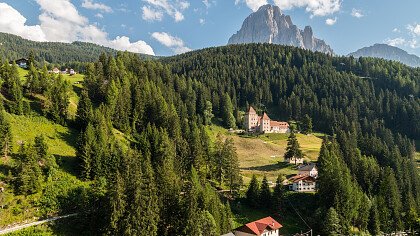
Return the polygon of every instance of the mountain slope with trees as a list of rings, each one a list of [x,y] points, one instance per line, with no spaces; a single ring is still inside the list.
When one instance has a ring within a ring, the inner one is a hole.
[[[14,60],[27,57],[32,50],[35,61],[42,63],[45,61],[49,63],[62,64],[73,62],[93,62],[97,60],[101,53],[116,55],[117,50],[91,43],[81,42],[66,43],[54,42],[37,42],[25,39],[19,36],[0,32],[0,58],[5,59]],[[138,54],[144,58],[153,58],[153,56]]]
[[[22,116],[30,116],[35,112],[55,122],[70,126],[80,132],[76,147],[77,166],[70,171],[83,184],[64,197],[55,193],[60,191],[52,185],[41,185],[43,179],[54,179],[54,168],[66,170],[60,162],[54,164],[41,138],[20,145],[19,151],[10,154],[8,134],[1,139],[3,149],[11,158],[10,174],[3,172],[3,179],[12,192],[26,200],[37,194],[51,193],[42,201],[33,203],[45,214],[78,212],[80,216],[71,223],[79,234],[128,235],[200,235],[205,232],[211,235],[223,234],[233,229],[231,206],[238,197],[242,185],[237,154],[231,139],[221,136],[211,141],[205,126],[219,120],[227,128],[241,127],[243,111],[250,105],[268,112],[280,120],[293,120],[304,125],[305,133],[312,129],[327,134],[323,141],[319,157],[319,192],[310,197],[315,209],[304,216],[316,233],[326,234],[325,229],[341,234],[351,234],[354,229],[367,232],[407,230],[416,228],[420,206],[420,178],[414,164],[414,139],[420,138],[419,110],[419,70],[382,60],[334,57],[295,48],[263,44],[249,44],[206,49],[156,61],[145,61],[134,54],[118,52],[115,56],[102,54],[96,62],[87,64],[83,87],[78,93],[80,97],[75,118],[69,116],[68,107],[70,86],[66,80],[49,75],[45,67],[30,69],[25,82],[20,80],[16,66],[3,61],[0,68],[1,91],[4,111]],[[256,201],[251,207],[257,207],[261,202],[273,201],[275,208],[266,210],[274,214],[286,208],[283,197],[284,189],[278,188],[273,198],[266,179],[259,190],[259,184],[252,181],[258,191],[248,195]],[[114,134],[115,129],[123,133],[127,143],[123,146]],[[222,186],[231,190],[224,198],[215,190]],[[1,129],[8,130],[8,123],[6,119],[0,123]]]

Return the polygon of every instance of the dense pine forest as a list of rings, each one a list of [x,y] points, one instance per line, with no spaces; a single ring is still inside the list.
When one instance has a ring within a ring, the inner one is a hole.
[[[273,118],[303,122],[310,119],[312,129],[326,134],[318,160],[319,171],[318,190],[311,198],[315,212],[303,216],[315,232],[324,235],[367,233],[375,235],[405,230],[420,230],[420,179],[415,163],[415,140],[420,139],[420,71],[398,63],[375,59],[334,57],[295,48],[263,44],[250,44],[206,49],[155,61],[146,61],[137,55],[128,53],[101,54],[96,62],[87,64],[83,85],[77,92],[79,98],[75,118],[69,114],[70,92],[72,85],[62,77],[49,74],[47,68],[30,67],[25,80],[20,79],[16,66],[3,61],[0,71],[2,101],[0,121],[2,155],[13,160],[9,168],[1,168],[4,178],[0,180],[13,187],[13,194],[29,197],[38,193],[49,196],[35,203],[46,216],[56,213],[80,213],[72,223],[77,232],[85,234],[126,235],[219,235],[231,231],[234,226],[231,205],[239,200],[251,207],[272,206],[272,213],[281,215],[285,206],[284,191],[279,181],[272,194],[265,179],[260,190],[254,178],[249,186],[243,186],[237,155],[231,138],[220,135],[214,140],[208,135],[207,127],[214,122],[229,128],[242,128],[243,113],[250,105],[273,114]],[[82,183],[64,196],[54,192],[54,185],[45,185],[63,165],[49,153],[43,136],[36,137],[32,143],[17,143],[13,141],[7,117],[8,113],[24,116],[42,115],[54,122],[77,130],[77,159],[73,170]],[[13,145],[20,145],[17,152],[11,152]],[[215,191],[221,188],[229,190],[224,194]],[[116,136],[116,132],[122,132],[123,138]]]
[[[102,53],[113,55],[116,55],[117,50],[91,43],[81,42],[66,43],[54,42],[38,42],[25,39],[19,36],[0,32],[0,58],[4,60],[6,59],[13,60],[29,57],[28,56],[31,51],[37,65],[41,66],[45,64],[49,65],[50,64],[72,67],[78,71],[84,71],[86,62],[95,62]],[[140,55],[141,58],[154,58],[153,56],[145,55]]]

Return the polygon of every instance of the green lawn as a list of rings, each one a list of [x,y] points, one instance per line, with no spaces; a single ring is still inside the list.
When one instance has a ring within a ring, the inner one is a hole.
[[[55,156],[58,167],[52,174],[51,182],[44,181],[42,185],[53,185],[55,189],[60,191],[53,193],[63,198],[68,197],[68,194],[76,188],[82,186],[87,186],[88,182],[83,182],[76,177],[76,168],[77,163],[75,157],[76,153],[75,149],[78,132],[72,129],[54,123],[43,117],[35,115],[31,117],[6,114],[7,119],[9,119],[13,136],[13,153],[18,151],[20,143],[25,143],[32,142],[37,135],[43,135],[48,146],[49,153]],[[25,220],[33,221],[36,217],[44,216],[44,214],[54,214],[54,212],[45,212],[40,203],[44,195],[42,192],[27,196],[20,195],[16,195],[11,185],[5,185],[5,190],[0,197],[5,207],[0,210],[0,228],[13,222],[22,222]],[[10,157],[8,158],[0,157],[0,182],[8,177],[8,173],[14,165],[14,159]],[[25,235],[33,235],[29,233]]]
[[[44,135],[49,148],[50,153],[54,155],[64,156],[69,157],[75,157],[75,149],[78,132],[67,127],[62,126],[54,123],[46,118],[41,116],[21,116],[10,114],[6,114],[11,123],[11,127],[13,135],[13,150],[16,152],[18,149],[19,143],[24,142],[29,142],[33,141],[36,136],[40,135]]]
[[[294,165],[290,165],[283,163],[284,158],[283,157],[287,144],[288,134],[265,134],[256,136],[232,134],[222,127],[215,125],[207,126],[207,131],[213,141],[214,141],[218,133],[233,138],[240,163],[241,171],[245,185],[249,182],[254,173],[260,181],[264,175],[267,176],[268,180],[274,182],[278,175],[290,175],[298,173]],[[323,134],[312,135],[297,134],[297,138],[304,154],[310,160],[316,161],[319,153],[322,142],[322,138],[318,138]]]

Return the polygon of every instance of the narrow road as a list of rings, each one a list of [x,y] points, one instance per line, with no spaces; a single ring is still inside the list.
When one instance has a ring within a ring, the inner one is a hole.
[[[11,228],[3,229],[0,230],[0,235],[2,235],[16,231],[30,227],[53,221],[54,221],[65,218],[72,217],[77,215],[77,213],[73,213],[75,214],[71,214],[60,216],[54,217],[43,220],[38,221],[26,224],[15,226]]]

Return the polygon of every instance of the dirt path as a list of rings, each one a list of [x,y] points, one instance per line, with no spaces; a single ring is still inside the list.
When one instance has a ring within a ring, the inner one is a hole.
[[[77,215],[77,213],[73,213],[75,214],[70,214],[61,216],[53,217],[47,219],[34,222],[26,224],[20,225],[5,229],[1,229],[0,231],[0,235],[2,235],[13,232],[30,227],[53,221],[54,221],[65,218],[72,217]]]

